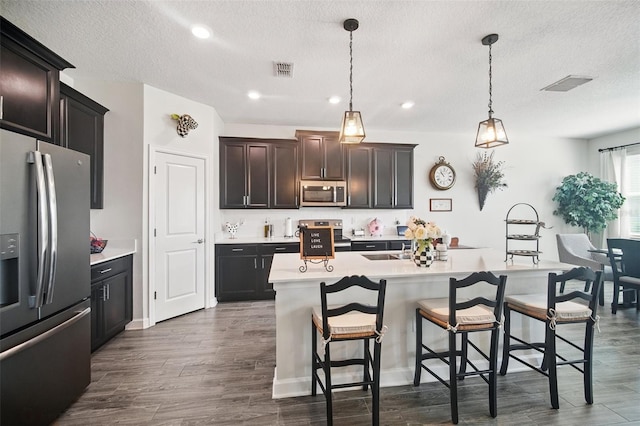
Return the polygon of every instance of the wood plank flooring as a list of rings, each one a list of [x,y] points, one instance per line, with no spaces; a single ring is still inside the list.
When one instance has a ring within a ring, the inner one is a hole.
[[[166,321],[146,330],[125,331],[92,355],[92,382],[83,396],[54,423],[58,426],[95,424],[170,425],[326,425],[324,399],[323,395],[273,400],[271,394],[275,355],[274,305],[272,301],[223,304]],[[608,305],[600,310],[600,332],[595,335],[594,405],[585,405],[581,374],[569,367],[559,368],[560,410],[550,408],[547,378],[535,372],[512,373],[498,379],[498,418],[489,416],[486,384],[479,378],[466,379],[459,387],[459,406],[460,424],[489,425],[640,425],[640,315],[633,309],[622,309],[612,316]],[[385,388],[381,389],[381,425],[425,425],[450,423],[448,390],[438,382],[420,385]],[[355,390],[335,393],[334,425],[370,425],[370,393]],[[611,301],[610,289],[606,300]]]

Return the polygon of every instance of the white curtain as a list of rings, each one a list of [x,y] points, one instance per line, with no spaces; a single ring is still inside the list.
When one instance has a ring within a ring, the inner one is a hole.
[[[627,193],[630,187],[629,174],[626,169],[626,163],[627,151],[625,147],[617,149],[602,151],[600,157],[600,171],[603,180],[616,184],[618,191],[623,194]],[[630,226],[630,213],[628,203],[624,203],[618,213],[618,219],[610,222],[603,233],[600,247],[606,247],[606,238],[629,238]]]

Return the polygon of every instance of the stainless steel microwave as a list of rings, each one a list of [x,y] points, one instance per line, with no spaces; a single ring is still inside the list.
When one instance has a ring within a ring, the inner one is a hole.
[[[302,180],[300,183],[300,206],[346,206],[346,181],[326,181]]]

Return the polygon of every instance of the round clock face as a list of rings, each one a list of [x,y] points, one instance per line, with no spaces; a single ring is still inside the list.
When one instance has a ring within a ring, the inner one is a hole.
[[[454,169],[450,165],[446,164],[438,163],[431,170],[430,175],[430,179],[433,185],[438,189],[445,190],[451,188],[454,184],[456,179],[456,175]]]

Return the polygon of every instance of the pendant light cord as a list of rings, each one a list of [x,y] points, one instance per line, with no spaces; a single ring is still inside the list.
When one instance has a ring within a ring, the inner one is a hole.
[[[489,109],[488,114],[489,112],[489,118],[492,118],[492,114],[495,112],[492,109],[492,52],[492,46],[490,43],[489,48],[489,101],[488,105]]]
[[[353,31],[349,31],[350,35],[349,51],[350,53],[350,74],[349,78],[350,88],[350,93],[349,110],[351,111],[353,110],[352,106],[353,88],[353,80],[352,76],[353,72],[353,60],[352,47],[353,35]]]

